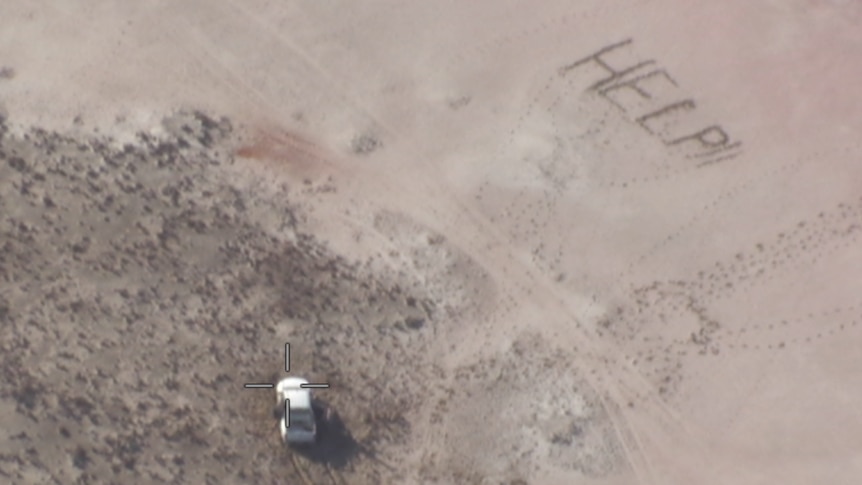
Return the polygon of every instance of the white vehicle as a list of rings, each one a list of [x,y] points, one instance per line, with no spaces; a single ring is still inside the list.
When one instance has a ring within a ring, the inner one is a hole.
[[[312,402],[311,389],[301,387],[302,384],[308,384],[307,380],[295,377],[290,377],[281,380],[276,387],[277,403],[282,409],[279,425],[282,438],[287,444],[310,444],[315,442],[316,436],[316,422]]]

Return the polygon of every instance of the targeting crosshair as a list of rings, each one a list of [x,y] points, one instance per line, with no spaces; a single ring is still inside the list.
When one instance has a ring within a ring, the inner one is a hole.
[[[301,377],[286,377],[276,384],[268,383],[246,383],[243,388],[250,389],[276,389],[280,431],[284,441],[289,444],[311,444],[315,442],[316,436],[316,422],[311,389],[326,389],[331,386],[327,383],[311,383]],[[285,371],[290,372],[290,343],[285,343]]]

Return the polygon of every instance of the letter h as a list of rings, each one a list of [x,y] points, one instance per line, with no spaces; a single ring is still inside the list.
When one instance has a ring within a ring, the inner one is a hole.
[[[654,60],[643,61],[635,65],[619,71],[608,65],[601,57],[609,52],[632,43],[632,39],[628,39],[621,42],[604,47],[595,53],[559,69],[559,75],[564,75],[573,69],[581,66],[591,61],[593,61],[610,73],[610,76],[602,79],[589,87],[590,90],[594,90],[599,89],[608,84],[620,79],[633,72],[647,65],[654,64]]]

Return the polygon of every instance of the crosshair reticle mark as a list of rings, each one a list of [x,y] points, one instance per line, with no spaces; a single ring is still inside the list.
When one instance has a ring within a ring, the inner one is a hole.
[[[275,387],[275,385],[271,383],[246,383],[243,388],[250,389],[271,389]],[[300,384],[300,388],[309,389],[326,389],[330,388],[330,383],[305,383]],[[285,363],[285,371],[290,372],[290,343],[285,343],[284,361]],[[286,399],[285,408],[285,416],[289,416],[288,412],[289,408],[288,409],[289,400]]]
[[[273,384],[269,383],[248,383],[243,386],[246,388],[273,388],[274,386]]]
[[[290,399],[285,399],[284,402],[284,409],[283,414],[284,418],[285,428],[289,428],[290,426]]]

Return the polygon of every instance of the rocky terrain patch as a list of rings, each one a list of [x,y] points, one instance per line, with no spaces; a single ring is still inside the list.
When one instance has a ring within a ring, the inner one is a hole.
[[[363,468],[359,454],[405,442],[411,428],[405,413],[420,400],[415,383],[432,369],[423,356],[423,339],[434,326],[434,302],[423,295],[406,291],[406,285],[340,257],[302,229],[297,206],[290,204],[290,188],[279,194],[249,193],[219,169],[234,162],[225,146],[233,130],[229,122],[185,112],[165,121],[165,135],[138,134],[138,142],[123,145],[104,137],[75,137],[33,129],[14,136],[4,123],[0,140],[0,364],[6,376],[0,388],[0,411],[4,425],[0,446],[0,474],[12,483],[292,483],[301,476],[277,442],[270,391],[243,390],[242,383],[278,378],[284,341],[292,342],[297,371],[332,383],[332,392],[320,394],[339,414],[355,444],[332,463],[310,464],[304,475],[318,484],[326,467],[354,470],[353,483],[380,483],[379,463]],[[268,224],[276,214],[281,224]]]

